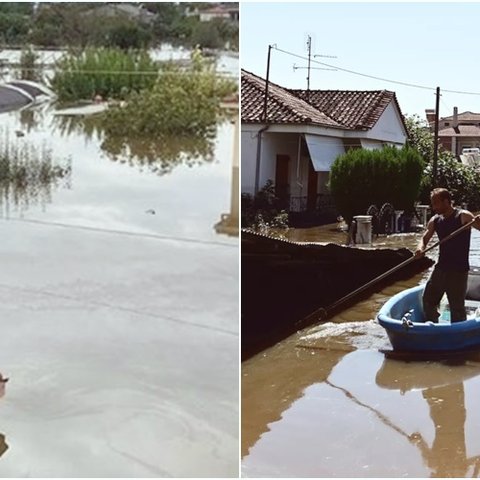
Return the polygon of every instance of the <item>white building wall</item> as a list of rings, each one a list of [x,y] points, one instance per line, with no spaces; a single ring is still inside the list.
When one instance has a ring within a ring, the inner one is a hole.
[[[259,178],[258,187],[261,190],[268,180],[275,182],[276,159],[276,155],[284,153],[282,147],[281,136],[269,134],[267,131],[263,133],[262,144],[262,152],[260,162]]]
[[[253,194],[255,185],[255,166],[257,150],[257,139],[258,131],[260,127],[255,125],[242,125],[241,138],[241,192]]]
[[[262,133],[261,154],[258,185],[260,190],[266,184],[268,180],[275,182],[276,164],[277,155],[288,155],[290,158],[290,178],[292,178],[292,172],[296,172],[296,163],[298,147],[298,134],[291,134],[271,133],[267,130]],[[241,189],[242,193],[254,194],[255,184],[257,148],[258,133],[261,126],[253,125],[243,125],[241,137]]]
[[[373,128],[367,132],[366,138],[378,140],[387,143],[401,144],[401,145],[405,144],[407,137],[400,115],[393,102],[390,103],[385,110]]]
[[[398,111],[392,102],[387,107],[375,126],[370,131],[352,131],[336,129],[327,129],[318,127],[301,125],[273,125],[262,134],[262,142],[259,179],[258,185],[260,190],[269,179],[275,183],[276,155],[288,155],[290,159],[289,175],[291,196],[306,196],[308,185],[309,157],[307,153],[303,152],[299,163],[298,158],[298,139],[301,134],[308,133],[325,139],[325,148],[327,152],[329,146],[335,146],[343,143],[342,138],[355,138],[362,139],[362,145],[366,148],[382,148],[383,144],[403,145],[406,141],[406,133]],[[241,141],[241,192],[253,194],[255,189],[255,183],[258,133],[262,125],[242,124]],[[318,172],[318,193],[328,193],[327,185],[329,176],[329,172]]]

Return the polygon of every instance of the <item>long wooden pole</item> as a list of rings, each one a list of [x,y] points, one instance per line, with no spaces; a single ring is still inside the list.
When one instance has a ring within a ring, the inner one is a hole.
[[[439,111],[440,91],[440,87],[437,87],[436,92],[436,102],[435,115],[434,138],[434,144],[432,172],[432,182],[434,189],[437,185],[437,176],[438,154],[438,143],[439,121]]]
[[[394,267],[343,297],[338,300],[326,308],[321,307],[300,321],[299,321],[297,325],[305,326],[326,319],[331,311],[376,283],[380,281],[404,267],[418,258],[420,258],[414,255],[398,265]],[[471,227],[478,217],[475,218],[450,234],[441,240],[426,248],[423,253],[425,253],[437,247],[446,242],[468,228]]]

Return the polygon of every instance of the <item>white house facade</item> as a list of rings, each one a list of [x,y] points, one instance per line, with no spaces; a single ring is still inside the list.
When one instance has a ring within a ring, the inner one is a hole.
[[[275,184],[277,196],[284,199],[287,210],[298,212],[315,210],[331,202],[328,186],[330,168],[337,157],[351,148],[381,149],[384,145],[394,145],[400,147],[406,143],[407,134],[403,118],[393,92],[382,91],[366,92],[334,91],[315,91],[311,92],[288,90],[274,84],[269,84],[267,111],[267,122],[264,118],[265,80],[242,70],[241,187],[242,193],[254,194],[270,180]]]

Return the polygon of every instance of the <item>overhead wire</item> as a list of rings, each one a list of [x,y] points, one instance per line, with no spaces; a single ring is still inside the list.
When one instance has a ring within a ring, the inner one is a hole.
[[[389,79],[359,72],[323,62],[317,61],[319,60],[310,59],[310,63],[315,63],[324,66],[355,75],[373,79],[381,81],[419,89],[435,91],[436,87],[415,84],[413,83]],[[443,89],[442,87],[441,92],[467,95],[480,96],[480,92],[473,92],[457,90]],[[272,48],[282,53],[304,60],[308,61],[308,57],[291,52],[278,48],[278,46],[272,46]]]

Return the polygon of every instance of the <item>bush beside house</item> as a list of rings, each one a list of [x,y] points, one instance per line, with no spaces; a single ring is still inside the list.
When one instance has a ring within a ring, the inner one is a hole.
[[[414,148],[406,147],[399,149],[392,147],[385,147],[380,150],[352,149],[337,158],[331,168],[330,181],[330,188],[337,207],[342,216],[350,223],[354,215],[364,214],[370,205],[381,205],[385,203],[391,203],[395,208],[403,210],[412,210],[414,203],[418,196],[424,168],[424,162],[421,156]]]

